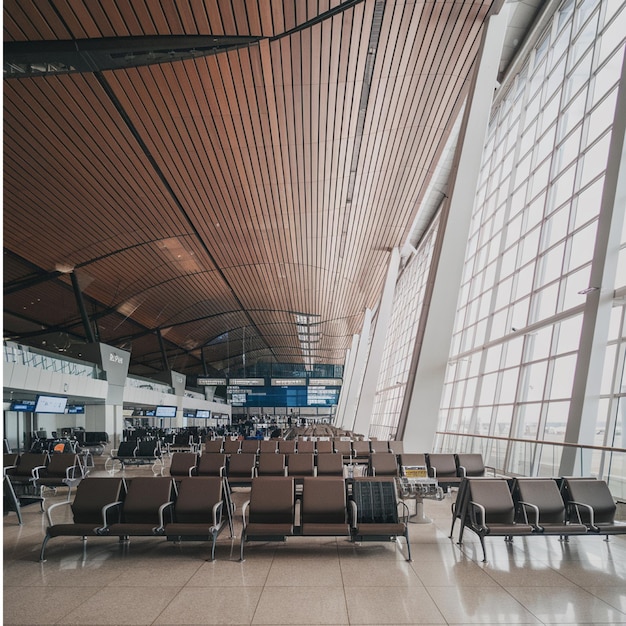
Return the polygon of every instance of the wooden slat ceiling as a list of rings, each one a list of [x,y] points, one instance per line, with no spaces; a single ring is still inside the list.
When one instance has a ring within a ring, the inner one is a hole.
[[[256,362],[305,363],[295,315],[306,315],[320,334],[313,363],[341,364],[366,311],[379,300],[391,248],[405,242],[437,159],[463,99],[491,0],[432,0],[426,1],[340,0],[7,0],[3,3],[5,52],[4,109],[4,337],[56,349],[86,339],[68,271],[74,269],[97,340],[132,350],[131,372],[148,375],[164,368],[157,334],[161,333],[169,367],[188,374],[202,373],[201,350],[210,372],[233,372],[245,352],[248,369]],[[120,48],[129,38],[174,36],[254,36],[253,42],[213,54],[124,68],[24,76],[6,71],[9,44],[30,42],[34,48],[63,40],[96,43],[101,38],[119,38]]]

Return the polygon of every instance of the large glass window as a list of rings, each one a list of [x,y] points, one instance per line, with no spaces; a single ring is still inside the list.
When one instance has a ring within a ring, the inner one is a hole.
[[[594,251],[620,73],[624,55],[626,10],[624,1],[566,0],[560,5],[517,76],[509,76],[501,88],[504,93],[493,112],[484,151],[464,275],[438,428],[440,432],[453,431],[557,442],[564,441],[582,327],[582,315]],[[596,443],[623,446],[626,421],[626,398],[624,366],[626,351],[624,305],[614,309],[604,368],[603,394],[598,415]],[[525,442],[488,448],[493,456],[489,461],[510,472],[552,472],[559,456],[539,450],[531,454]],[[615,290],[626,292],[626,269],[618,270]],[[626,242],[623,234],[618,267],[626,268]],[[506,169],[501,167],[506,154],[498,146],[515,146],[506,155]],[[519,117],[505,114],[519,103]],[[613,459],[613,473],[625,461]]]
[[[412,256],[400,275],[396,286],[391,323],[388,329],[377,387],[373,412],[368,435],[384,439],[395,438],[402,404],[405,393],[412,353],[414,348],[419,318],[424,300],[425,288],[438,226],[437,217],[421,240],[417,253]]]

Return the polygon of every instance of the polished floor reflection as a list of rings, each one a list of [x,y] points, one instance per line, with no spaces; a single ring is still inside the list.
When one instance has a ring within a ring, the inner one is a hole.
[[[573,537],[566,544],[553,537],[517,538],[511,546],[498,537],[486,540],[488,562],[483,564],[479,542],[468,532],[462,548],[449,539],[451,495],[441,502],[426,501],[424,509],[432,523],[410,525],[413,562],[404,561],[404,544],[382,543],[352,544],[344,539],[291,538],[284,544],[255,542],[246,547],[246,561],[240,563],[238,539],[231,540],[226,530],[219,539],[215,562],[208,562],[209,546],[198,543],[174,544],[161,539],[133,538],[128,546],[120,546],[115,538],[89,539],[85,554],[80,539],[55,538],[48,543],[45,563],[37,562],[46,522],[37,505],[23,508],[24,524],[19,526],[14,512],[4,516],[4,624],[118,624],[240,624],[354,624],[626,624],[626,538],[614,536],[608,544],[599,537]],[[239,532],[241,504],[248,498],[244,489],[234,494],[237,506],[235,531]],[[66,497],[60,492],[46,500],[47,506]],[[127,475],[145,474],[144,470],[129,467]]]

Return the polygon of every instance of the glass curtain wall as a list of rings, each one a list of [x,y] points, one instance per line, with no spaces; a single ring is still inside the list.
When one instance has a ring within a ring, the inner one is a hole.
[[[466,255],[465,273],[461,290],[438,430],[463,434],[488,435],[495,439],[442,436],[439,445],[452,451],[481,451],[490,463],[510,473],[552,475],[559,465],[559,446],[546,446],[542,453],[535,440],[563,441],[581,332],[583,307],[589,279],[620,75],[624,56],[626,12],[623,0],[569,0],[563,1],[519,70],[502,85],[489,125]],[[602,412],[598,415],[597,444],[623,445],[624,403],[624,305],[615,307],[605,365]],[[617,289],[626,285],[624,234]],[[495,437],[529,440],[513,443]]]
[[[394,297],[392,317],[387,334],[377,386],[373,412],[370,423],[369,436],[381,439],[395,439],[403,399],[405,394],[412,352],[414,347],[418,324],[424,298],[425,286],[431,261],[439,220],[436,216],[419,244],[417,252],[410,258],[400,275],[397,282]]]

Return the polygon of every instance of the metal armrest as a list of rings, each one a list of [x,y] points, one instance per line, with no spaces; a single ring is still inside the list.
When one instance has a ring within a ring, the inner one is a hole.
[[[10,466],[5,466],[3,469],[3,476],[6,476],[8,470],[14,469],[18,466],[16,465],[8,465]]]
[[[217,529],[221,523],[223,502],[222,500],[214,505],[212,510],[213,522],[213,527]]]
[[[399,501],[397,505],[402,507],[404,511],[403,515],[401,517],[401,521],[406,524],[407,524],[410,518],[410,513],[409,509],[407,505],[404,501]]]
[[[117,502],[110,503],[104,506],[101,511],[103,520],[103,526],[97,530],[101,531],[106,531],[109,525],[107,517],[109,513],[112,509],[121,507],[123,501],[115,501]]]
[[[250,504],[250,500],[248,500],[243,504],[242,509],[242,515],[243,529],[245,532],[246,526],[247,528],[246,517],[246,512]]]
[[[466,468],[463,466],[459,466],[458,469],[457,473],[459,477],[464,478],[467,476]]]
[[[165,526],[164,519],[164,514],[166,510],[174,505],[174,501],[169,501],[159,507],[158,515],[159,519],[159,526],[155,528],[155,533],[159,533],[163,531]]]
[[[470,507],[470,517],[472,525],[483,531],[487,531],[488,529],[485,524],[486,512],[484,506],[474,501],[469,501]]]
[[[351,519],[352,527],[354,530],[357,526],[357,522],[358,508],[356,502],[353,500],[349,500],[349,507]]]
[[[43,469],[46,469],[46,466],[35,466],[31,471],[32,477],[30,480],[34,482],[34,481],[39,480],[39,471]]]
[[[576,513],[578,523],[583,524],[580,514],[579,508],[583,508],[586,509],[589,515],[589,527],[596,531],[599,531],[599,528],[595,525],[594,520],[594,511],[593,507],[587,504],[574,501],[569,501],[567,506],[573,506]]]
[[[46,511],[46,515],[48,523],[48,527],[54,526],[51,515],[51,511],[56,508],[61,506],[65,506],[72,503],[68,500],[64,500],[64,501],[56,503],[50,506]]]
[[[532,525],[535,529],[543,531],[543,527],[539,526],[539,508],[534,504],[522,501],[519,501],[521,511],[523,512],[524,518],[525,523]],[[534,521],[529,522],[527,512],[529,508],[534,514]]]

